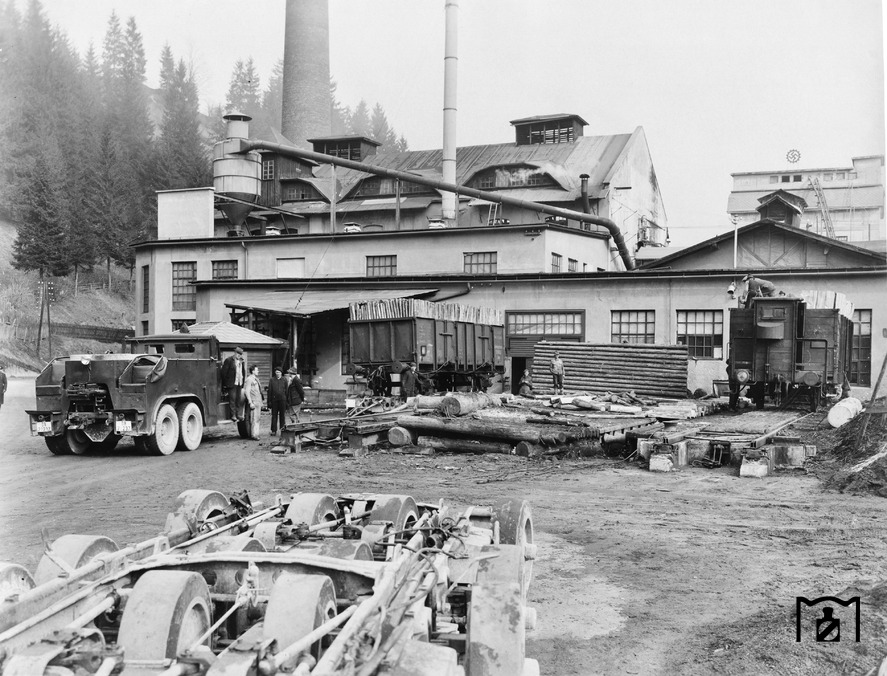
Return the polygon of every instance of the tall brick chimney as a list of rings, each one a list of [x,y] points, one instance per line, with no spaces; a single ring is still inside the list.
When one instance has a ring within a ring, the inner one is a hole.
[[[298,146],[308,147],[307,139],[331,135],[331,116],[329,52],[329,13],[328,0],[287,0],[286,6],[283,81],[282,121],[281,130],[285,137]]]

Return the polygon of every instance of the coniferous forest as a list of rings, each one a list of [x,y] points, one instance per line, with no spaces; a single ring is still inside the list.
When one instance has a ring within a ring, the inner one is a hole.
[[[38,0],[30,0],[22,12],[14,0],[0,1],[0,197],[0,218],[18,225],[11,263],[19,270],[37,272],[40,277],[66,277],[101,268],[110,276],[113,266],[131,270],[134,259],[130,243],[150,236],[156,224],[156,191],[212,185],[210,149],[224,132],[223,114],[232,109],[252,115],[255,135],[280,126],[283,76],[281,58],[264,86],[251,58],[235,62],[225,103],[201,112],[195,71],[166,44],[161,54],[145,54],[142,34],[133,19],[110,14],[101,43],[80,54],[71,46],[62,26],[51,25]],[[337,102],[335,82],[330,82],[334,134],[358,134],[374,138],[391,150],[407,150],[406,140],[392,129],[380,104],[371,109],[363,99],[352,109]],[[150,89],[145,81],[148,59],[160,60],[159,89]]]

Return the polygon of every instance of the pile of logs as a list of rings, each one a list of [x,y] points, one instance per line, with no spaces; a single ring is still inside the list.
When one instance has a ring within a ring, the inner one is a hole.
[[[535,344],[532,374],[535,392],[540,394],[553,393],[549,364],[557,350],[564,363],[566,375],[564,381],[565,391],[572,392],[604,393],[610,391],[633,391],[637,394],[657,397],[682,398],[687,395],[688,363],[688,354],[686,346],[670,346],[647,344],[597,344],[541,341]]]

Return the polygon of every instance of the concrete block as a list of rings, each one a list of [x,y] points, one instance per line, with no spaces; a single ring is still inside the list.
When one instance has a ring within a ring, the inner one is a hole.
[[[754,461],[747,458],[743,459],[740,469],[740,477],[744,477],[763,478],[769,475],[770,471],[769,462],[767,458],[763,457]]]
[[[669,472],[673,470],[674,466],[674,460],[672,454],[655,454],[650,457],[649,470],[657,472]]]
[[[652,439],[637,439],[637,448],[639,456],[645,459],[649,459],[653,452],[655,446],[658,442]]]
[[[772,449],[773,462],[774,466],[801,467],[805,464],[807,456],[807,446],[798,444],[790,445],[774,445]]]

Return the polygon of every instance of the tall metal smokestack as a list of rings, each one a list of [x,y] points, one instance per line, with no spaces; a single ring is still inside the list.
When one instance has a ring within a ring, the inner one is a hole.
[[[281,130],[285,137],[298,146],[308,147],[306,139],[331,135],[330,67],[329,62],[329,13],[328,0],[287,0],[286,7],[283,77],[282,121]]]
[[[442,175],[443,182],[452,184],[456,183],[457,113],[457,72],[458,58],[457,54],[458,0],[445,0],[445,57],[443,122]],[[455,224],[457,217],[457,202],[456,195],[452,193],[443,193],[442,204],[442,218],[449,223]]]

